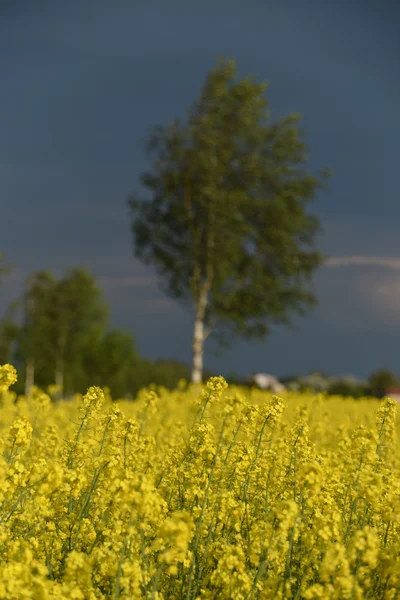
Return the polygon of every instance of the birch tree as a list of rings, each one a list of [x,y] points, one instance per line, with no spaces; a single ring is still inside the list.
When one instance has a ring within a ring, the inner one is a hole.
[[[178,118],[165,127],[157,127],[148,138],[147,151],[152,167],[140,176],[140,183],[150,194],[142,199],[134,192],[128,198],[134,255],[146,264],[154,264],[160,277],[162,291],[182,304],[193,316],[192,365],[192,384],[202,381],[204,343],[211,334],[221,347],[228,348],[235,336],[261,340],[268,334],[273,323],[280,323],[292,327],[293,315],[303,315],[318,303],[312,288],[312,274],[325,258],[314,248],[314,237],[322,229],[318,218],[306,212],[308,202],[314,199],[317,191],[329,174],[327,169],[314,176],[306,172],[307,148],[301,137],[297,114],[272,122],[266,95],[267,85],[249,77],[237,79],[235,61],[221,59],[209,73],[197,99],[182,122]]]

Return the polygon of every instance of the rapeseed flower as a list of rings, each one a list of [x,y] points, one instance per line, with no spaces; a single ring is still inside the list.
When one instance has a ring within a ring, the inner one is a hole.
[[[100,599],[204,600],[214,598],[225,600],[375,599],[396,600],[400,597],[400,460],[396,406],[392,400],[350,399],[284,391],[281,397],[254,389],[229,388],[222,377],[211,378],[200,390],[183,384],[175,391],[153,386],[141,390],[136,402],[112,401],[108,391],[95,386],[68,402],[51,403],[54,390],[33,389],[29,398],[15,397],[7,389],[17,378],[13,366],[0,367],[0,384],[3,402],[0,414],[0,600],[18,600],[24,597],[41,600]]]
[[[13,366],[9,364],[4,364],[6,365],[0,366],[0,392],[6,392],[10,386],[17,382],[17,371]]]

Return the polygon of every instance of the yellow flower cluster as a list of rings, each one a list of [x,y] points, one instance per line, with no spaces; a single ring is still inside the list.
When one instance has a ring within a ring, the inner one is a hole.
[[[7,391],[10,386],[17,382],[17,374],[16,370],[11,364],[6,364],[1,367],[0,372],[0,393]]]
[[[16,380],[16,369],[7,364],[0,369],[0,600],[96,600],[100,599],[195,600],[329,600],[400,599],[400,456],[398,442],[397,404],[392,400],[357,399],[285,392],[279,397],[260,391],[228,387],[223,377],[212,378],[200,389],[184,382],[173,392],[153,386],[141,390],[136,402],[112,401],[108,391],[95,387],[69,401],[52,403],[53,387],[46,393],[34,387],[29,398],[13,396],[8,389]]]

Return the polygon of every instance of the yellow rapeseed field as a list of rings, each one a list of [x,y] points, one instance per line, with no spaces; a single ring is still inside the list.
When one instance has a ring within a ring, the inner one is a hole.
[[[396,404],[393,400],[351,399],[284,392],[281,398],[255,389],[229,388],[222,377],[211,378],[201,389],[190,385],[173,392],[152,387],[141,390],[138,401],[112,401],[107,391],[94,386],[69,402],[52,403],[49,395],[35,387],[30,398],[17,397],[8,389],[16,380],[15,369],[7,364],[0,369],[0,599],[35,599],[81,600],[108,599],[186,600],[377,599],[394,600],[400,598],[400,457],[397,443]]]

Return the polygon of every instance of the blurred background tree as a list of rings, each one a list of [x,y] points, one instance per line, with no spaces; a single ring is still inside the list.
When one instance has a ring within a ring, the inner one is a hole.
[[[386,388],[396,387],[400,386],[400,382],[398,377],[392,372],[383,368],[376,371],[371,374],[368,380],[368,394],[376,396],[380,398],[384,396]]]
[[[10,303],[4,314],[0,320],[0,364],[12,363],[15,355],[17,341],[20,329],[16,322],[16,315],[19,305],[18,300]]]

